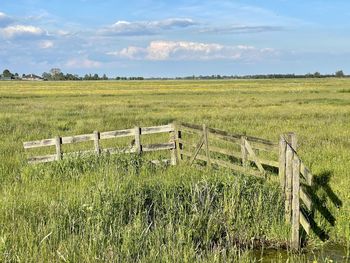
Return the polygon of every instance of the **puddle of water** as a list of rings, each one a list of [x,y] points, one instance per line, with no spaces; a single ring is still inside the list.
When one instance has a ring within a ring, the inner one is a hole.
[[[267,249],[263,251],[257,251],[253,252],[253,258],[258,262],[266,263],[271,262],[350,262],[349,254],[346,247],[336,244],[328,244],[323,247],[319,249],[311,250],[307,250],[303,251],[300,255],[291,254],[289,251],[283,250]]]

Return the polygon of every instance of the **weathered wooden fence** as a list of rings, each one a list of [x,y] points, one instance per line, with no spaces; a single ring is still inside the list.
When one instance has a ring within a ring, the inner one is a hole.
[[[73,136],[63,137],[58,136],[54,138],[35,141],[25,142],[23,145],[25,149],[39,148],[42,147],[55,146],[55,153],[49,155],[29,157],[28,160],[29,163],[37,163],[50,162],[60,160],[66,156],[72,156],[82,154],[94,154],[92,153],[100,154],[104,152],[107,152],[111,154],[126,153],[134,153],[151,152],[163,150],[171,150],[171,159],[167,161],[174,165],[176,164],[175,151],[174,132],[175,132],[173,124],[169,124],[167,125],[157,126],[140,128],[142,127],[137,127],[129,129],[101,132],[96,131],[90,134],[86,134]],[[156,134],[160,133],[170,133],[170,138],[169,142],[155,144],[141,145],[141,137],[145,135]],[[102,148],[100,145],[101,140],[105,140],[118,138],[122,138],[124,137],[132,137],[130,145],[120,148],[121,147],[111,148]],[[64,153],[62,150],[62,145],[92,141],[93,143],[93,149],[84,151]]]
[[[84,153],[99,154],[106,152],[111,154],[122,153],[139,153],[165,150],[170,151],[170,159],[162,160],[174,165],[186,162],[191,165],[197,162],[202,162],[208,166],[226,167],[243,174],[248,174],[265,178],[267,174],[278,174],[285,201],[285,218],[287,223],[291,225],[291,248],[296,249],[300,248],[300,233],[301,227],[309,235],[311,227],[306,216],[301,208],[300,199],[308,211],[312,211],[312,202],[304,187],[312,185],[312,175],[297,154],[297,137],[292,133],[281,135],[279,143],[242,134],[235,134],[201,125],[182,123],[172,123],[167,125],[148,127],[137,127],[130,129],[102,132],[96,131],[90,134],[65,137],[58,137],[36,141],[24,142],[25,149],[51,146],[55,146],[55,154],[31,157],[27,160],[32,163],[50,162],[60,160],[66,156]],[[101,140],[113,139],[132,136],[132,144],[121,148],[102,148],[100,144]],[[64,153],[61,146],[65,144],[69,144],[88,141],[93,141],[93,149],[89,151]],[[169,133],[169,142],[145,145],[140,142],[142,136],[160,133]]]

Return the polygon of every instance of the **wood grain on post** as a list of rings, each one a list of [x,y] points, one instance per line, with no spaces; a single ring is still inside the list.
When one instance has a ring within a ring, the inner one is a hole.
[[[287,223],[291,223],[291,214],[292,196],[292,187],[293,167],[293,157],[294,153],[291,147],[287,144],[286,155],[286,173],[285,190],[285,218]]]
[[[207,128],[205,124],[203,124],[203,134],[205,146],[206,148],[205,147],[207,162],[207,166],[210,166],[211,165],[210,156],[209,146],[208,137],[208,133]]]
[[[140,127],[136,126],[134,129],[135,137],[135,145],[136,153],[141,154],[142,150],[141,141]]]
[[[169,133],[170,136],[169,141],[171,143],[173,143],[174,147],[170,150],[171,164],[172,165],[176,165],[177,163],[176,146],[175,137],[175,133],[174,128],[172,132],[171,130]]]
[[[294,150],[296,153],[298,145],[297,142],[297,135],[293,132],[291,132],[287,134],[288,138],[288,142]]]
[[[180,142],[181,138],[181,132],[178,128],[178,125],[175,121],[173,125],[174,125],[175,137],[175,143],[176,151],[177,163],[180,163],[182,161],[181,148]]]
[[[279,175],[281,188],[283,193],[285,193],[286,179],[286,142],[283,136],[280,136],[279,149]]]
[[[57,136],[55,139],[56,155],[56,160],[61,160],[62,158],[61,142],[61,137]]]
[[[100,137],[100,133],[98,131],[94,131],[94,146],[95,152],[98,156],[99,155],[101,151],[100,148],[99,141]]]
[[[241,152],[242,164],[243,166],[247,166],[248,156],[247,150],[245,146],[246,137],[244,136],[242,136],[241,139]]]
[[[298,250],[300,246],[300,239],[299,235],[300,221],[300,192],[299,194],[300,188],[300,162],[299,158],[295,153],[293,160],[293,188],[292,209],[292,231],[291,244],[291,248],[295,250]]]

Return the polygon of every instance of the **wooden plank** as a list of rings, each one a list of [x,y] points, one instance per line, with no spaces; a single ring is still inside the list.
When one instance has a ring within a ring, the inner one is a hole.
[[[232,151],[230,150],[224,149],[217,147],[213,146],[209,146],[209,150],[212,152],[222,154],[227,156],[231,156],[237,159],[241,159],[241,156],[239,152]]]
[[[280,185],[283,193],[285,193],[286,175],[286,147],[287,145],[285,140],[282,135],[281,137],[280,135],[279,152],[279,171]]]
[[[37,156],[32,157],[28,158],[28,163],[33,164],[43,163],[55,161],[57,157],[57,155],[55,154],[53,155]]]
[[[207,165],[209,166],[211,165],[210,158],[209,144],[208,137],[208,133],[207,128],[205,124],[203,124],[203,135],[205,147],[205,149],[207,160]]]
[[[241,153],[231,150],[229,150],[214,146],[209,146],[209,148],[210,152],[215,153],[221,154],[241,160],[242,156],[241,157]],[[268,160],[259,158],[260,163],[271,167],[275,167],[278,168],[278,162],[273,160]],[[196,147],[196,145],[183,140],[182,138],[181,140],[179,141],[188,147]],[[252,161],[254,161],[254,159],[248,155],[247,160]]]
[[[300,223],[303,228],[308,235],[310,235],[311,226],[307,219],[301,211],[300,213]]]
[[[268,144],[266,144],[258,142],[254,142],[250,141],[249,137],[247,137],[247,140],[249,140],[249,142],[252,148],[269,152],[274,152],[278,153],[278,144],[272,144],[274,145]]]
[[[56,160],[61,160],[62,158],[62,152],[61,147],[62,141],[60,137],[58,135],[55,139],[56,155]]]
[[[34,141],[24,142],[23,145],[24,149],[36,148],[41,147],[51,146],[55,146],[56,140],[55,138],[50,138],[52,139],[46,139]]]
[[[248,154],[246,146],[245,147],[246,138],[247,137],[243,136],[241,138],[241,154],[242,164],[243,166],[247,166],[248,164]]]
[[[239,165],[233,164],[229,162],[215,159],[212,158],[211,161],[212,164],[215,164],[222,167],[231,169],[241,173],[244,174],[255,176],[261,178],[263,177],[259,171],[255,171],[252,169],[246,169],[243,167]],[[198,154],[196,158],[196,159],[207,162],[207,160],[206,156],[205,156]],[[184,150],[183,149],[182,153],[184,156],[191,157],[193,156],[193,154]]]
[[[204,136],[202,135],[197,145],[194,153],[192,157],[189,162],[189,165],[192,165],[195,159],[204,143]]]
[[[126,129],[122,130],[110,131],[105,132],[101,132],[100,135],[100,139],[108,139],[119,138],[133,136],[135,135],[135,130],[133,129]]]
[[[313,176],[309,170],[304,164],[301,160],[300,171],[307,183],[307,185],[311,186],[312,185],[313,177]]]
[[[259,158],[260,163],[268,166],[277,168],[279,167],[279,163],[278,161],[270,160],[263,159]],[[249,157],[247,158],[252,161],[254,161]]]
[[[237,140],[235,141],[239,141],[242,135],[238,134],[234,134],[224,131],[217,129],[212,128],[208,128],[208,132],[213,135],[216,136],[230,137],[231,138]]]
[[[258,144],[263,144],[267,146],[276,147],[279,145],[271,141],[264,139],[251,136],[249,136],[241,134],[235,134],[224,131],[217,129],[212,128],[208,128],[208,131],[213,134],[218,135],[220,135],[230,137],[235,139],[238,141],[240,141],[241,137],[243,136],[247,138],[250,142]]]
[[[181,122],[180,125],[181,127],[186,129],[187,127],[187,129],[196,130],[201,133],[202,133],[202,126],[194,124],[187,123],[183,122]]]
[[[258,158],[247,140],[245,140],[245,147],[250,155],[250,158],[251,156],[253,160],[260,172],[265,173],[265,169],[262,166]]]
[[[229,162],[224,161],[215,159],[213,159],[212,162],[220,166],[233,169],[234,170],[243,174],[246,174],[255,176],[261,178],[263,177],[264,178],[258,171],[254,171],[254,170],[242,167],[243,166],[233,164]]]
[[[141,128],[141,135],[154,134],[160,133],[173,132],[174,130],[174,128],[172,124],[169,124],[167,125],[156,126],[148,127]]]
[[[304,189],[300,188],[300,198],[308,209],[311,211],[312,205],[312,201],[311,199],[305,191]]]
[[[174,149],[175,145],[173,142],[171,143],[162,143],[158,144],[142,145],[142,152],[149,152],[165,150],[169,150]],[[110,154],[114,154],[133,153],[137,153],[138,151],[134,144],[134,147],[114,148],[109,148],[103,149],[103,152],[109,152]]]
[[[99,142],[100,134],[98,131],[94,131],[94,146],[95,152],[97,155],[100,154],[101,150],[100,151],[100,146]]]
[[[94,134],[85,134],[81,135],[71,136],[62,137],[62,144],[67,144],[83,142],[89,141],[93,141],[94,139]]]
[[[142,150],[141,142],[140,133],[140,127],[136,126],[134,129],[135,141],[135,148],[137,153],[140,154],[141,154]]]
[[[297,251],[300,247],[300,238],[299,234],[300,224],[300,205],[299,201],[300,195],[300,163],[299,159],[297,155],[294,155],[293,160],[293,179],[292,186],[293,184],[292,195],[293,195],[292,202],[292,227],[291,244],[291,248]]]
[[[156,144],[142,145],[142,151],[145,152],[151,152],[155,151],[168,150],[175,149],[175,144],[174,142],[171,142],[167,143],[162,143]]]
[[[285,191],[285,215],[286,223],[290,223],[291,221],[291,214],[292,194],[292,187],[293,167],[293,157],[294,153],[291,147],[287,144],[286,151],[286,172]]]

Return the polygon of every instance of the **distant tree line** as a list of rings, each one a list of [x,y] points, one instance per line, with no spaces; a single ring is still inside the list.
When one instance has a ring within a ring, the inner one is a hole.
[[[340,78],[345,77],[350,77],[350,75],[345,75],[343,71],[341,70],[335,72],[335,74],[322,74],[318,72],[313,73],[301,74],[266,74],[244,75],[243,76],[237,75],[213,75],[205,76],[201,75],[197,76],[194,75],[185,77],[176,77],[176,79],[183,79],[187,80],[196,79],[204,79],[202,80],[209,79],[268,79],[301,78],[327,78],[336,77]]]
[[[313,73],[301,74],[270,74],[240,75],[204,75],[195,76],[195,75],[183,77],[167,78],[155,78],[133,77],[124,77],[118,76],[113,78],[109,78],[105,73],[100,77],[97,73],[93,74],[86,74],[82,77],[76,74],[67,73],[65,74],[58,68],[52,68],[49,72],[45,72],[40,76],[33,74],[24,74],[20,77],[18,73],[12,73],[6,68],[0,76],[0,79],[5,80],[18,80],[22,79],[24,80],[28,79],[33,80],[63,81],[71,81],[110,80],[145,80],[143,79],[152,80],[170,80],[174,79],[191,80],[197,79],[198,80],[223,79],[267,79],[302,78],[323,78],[338,77],[336,78],[350,77],[350,75],[345,75],[343,71],[341,70],[336,71],[334,74],[322,74],[318,72]]]

